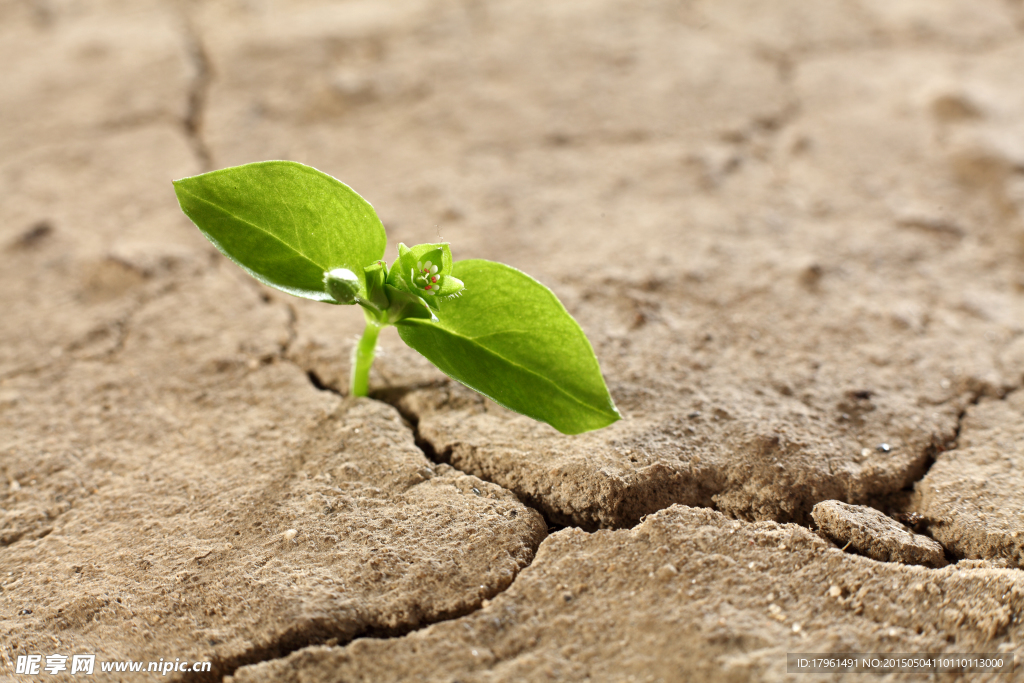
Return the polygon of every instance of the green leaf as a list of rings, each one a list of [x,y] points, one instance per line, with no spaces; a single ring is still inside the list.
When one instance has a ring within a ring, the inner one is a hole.
[[[386,241],[384,228],[370,204],[341,182],[315,169],[295,162],[267,161],[224,169],[175,181],[174,186],[182,210],[220,251],[263,283],[300,297],[334,303],[333,299],[325,290],[324,274],[329,271],[344,268],[358,275],[361,293],[366,292],[364,268],[383,257]]]
[[[403,275],[407,277],[410,270],[414,269],[418,262],[432,261],[439,268],[439,272],[443,274],[451,274],[452,264],[453,263],[449,243],[427,243],[416,245],[410,249],[400,242],[399,247],[399,261],[402,265]]]
[[[389,307],[390,303],[385,288],[388,272],[386,264],[382,261],[378,261],[364,269],[367,293],[366,298],[356,301],[378,317]]]
[[[510,409],[549,424],[568,435],[605,427],[620,418],[602,377],[596,357],[581,328],[549,289],[520,271],[503,264],[481,260],[467,260],[454,263],[454,274],[466,284],[461,298],[441,303],[437,322],[407,319],[396,323],[402,339],[449,376]]]
[[[441,279],[441,283],[437,291],[437,301],[443,301],[447,298],[460,293],[464,288],[464,283],[460,280],[450,275],[446,275]]]

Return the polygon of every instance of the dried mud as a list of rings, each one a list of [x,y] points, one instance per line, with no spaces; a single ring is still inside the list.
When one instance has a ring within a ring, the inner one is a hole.
[[[1003,0],[888,1],[481,3],[447,1],[0,2],[0,486],[0,676],[25,654],[95,653],[99,661],[209,660],[210,673],[172,673],[174,680],[724,680],[786,680],[786,652],[996,652],[1022,660],[1024,588],[1024,4]],[[456,258],[491,258],[522,268],[552,288],[587,331],[624,420],[604,430],[571,438],[501,408],[449,380],[386,331],[371,379],[371,399],[344,396],[350,355],[362,318],[357,312],[288,298],[257,284],[217,254],[175,206],[170,179],[271,157],[299,160],[339,177],[374,203],[388,230],[390,259],[398,242],[451,241]],[[144,674],[96,674],[125,682]]]

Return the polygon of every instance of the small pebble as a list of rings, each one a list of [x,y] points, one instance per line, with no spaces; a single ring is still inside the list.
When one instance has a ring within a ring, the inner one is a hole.
[[[476,495],[479,496],[481,495],[481,491],[478,488],[474,487],[470,490]]]
[[[289,529],[282,533],[283,539],[287,541],[293,540],[297,536],[298,532],[296,529]]]
[[[655,576],[662,581],[668,581],[678,574],[678,570],[671,564],[665,564],[655,572]]]
[[[891,446],[887,443],[882,443],[876,446],[876,451],[883,453],[889,453],[891,450]]]
[[[693,411],[688,414],[688,418],[693,419],[700,417],[701,413],[700,411]]]

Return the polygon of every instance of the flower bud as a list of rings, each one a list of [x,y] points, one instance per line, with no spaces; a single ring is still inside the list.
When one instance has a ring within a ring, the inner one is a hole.
[[[355,304],[361,288],[361,282],[357,275],[350,270],[343,268],[338,268],[324,273],[325,290],[338,304]]]
[[[431,308],[438,309],[438,302],[455,297],[461,292],[464,286],[462,282],[452,276],[453,263],[448,243],[416,245],[410,249],[403,244],[399,244],[399,258],[392,267],[388,280],[388,284],[421,297]]]

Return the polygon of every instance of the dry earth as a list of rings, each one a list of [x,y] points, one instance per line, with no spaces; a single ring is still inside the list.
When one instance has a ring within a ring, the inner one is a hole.
[[[168,680],[303,681],[410,680],[816,680],[786,673],[786,652],[994,652],[1024,658],[1024,3],[1019,0],[590,1],[354,0],[0,0],[0,612],[0,675],[15,681],[18,656],[95,653],[98,661],[209,660],[209,674],[173,672]],[[169,180],[214,168],[277,157],[305,162],[346,181],[379,209],[391,242],[451,241],[456,258],[491,258],[519,267],[553,288],[589,334],[624,420],[600,431],[572,438],[500,408],[448,380],[388,332],[371,378],[372,399],[343,397],[359,313],[292,299],[260,286],[218,255],[178,210]],[[99,672],[95,679],[133,681],[148,674]]]

